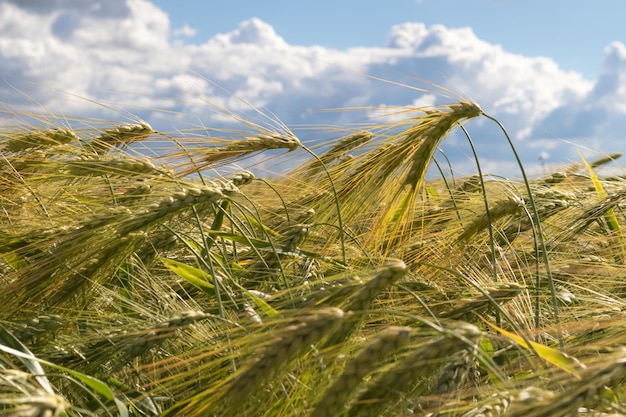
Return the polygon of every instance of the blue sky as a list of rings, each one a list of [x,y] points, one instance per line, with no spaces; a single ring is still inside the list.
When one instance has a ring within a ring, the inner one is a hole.
[[[502,45],[506,51],[531,56],[539,55],[551,57],[564,69],[579,71],[588,77],[596,77],[601,68],[604,46],[615,40],[626,41],[626,27],[623,20],[626,15],[626,2],[621,0],[583,1],[576,0],[567,2],[536,0],[376,0],[372,1],[344,0],[291,1],[287,0],[262,1],[252,0],[207,1],[199,0],[157,0],[153,2],[167,12],[174,27],[182,27],[185,23],[197,30],[196,35],[191,40],[201,42],[219,33],[229,32],[241,22],[255,16],[270,24],[288,43],[296,45],[319,45],[335,48],[362,46],[385,46],[390,26],[405,22],[421,22],[427,25],[442,24],[448,27],[471,27],[478,37],[489,42]]]
[[[19,118],[5,116],[31,110],[50,114],[122,120],[141,118],[160,130],[175,133],[191,128],[204,132],[231,126],[233,118],[223,117],[226,110],[245,118],[258,116],[250,107],[257,107],[291,128],[308,144],[332,135],[329,125],[359,128],[358,123],[386,121],[379,114],[389,113],[390,106],[416,106],[433,105],[471,98],[508,128],[525,163],[540,170],[539,160],[554,167],[579,160],[578,150],[591,158],[614,152],[626,152],[626,31],[621,20],[626,14],[626,2],[616,0],[553,2],[533,0],[476,0],[314,1],[251,1],[49,0],[45,2],[0,0],[0,111],[5,109],[4,123],[17,123]],[[516,176],[512,157],[501,134],[482,119],[467,126],[476,138],[485,171]],[[444,141],[444,151],[469,173],[473,168],[464,140],[454,136]],[[432,90],[424,92],[368,78],[365,74]],[[459,96],[437,90],[420,79],[446,87]],[[354,111],[328,112],[329,108],[360,108]],[[277,129],[278,121],[263,120]],[[316,131],[304,126],[327,126]]]

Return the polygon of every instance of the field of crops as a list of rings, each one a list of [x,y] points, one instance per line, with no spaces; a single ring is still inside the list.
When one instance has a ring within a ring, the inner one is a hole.
[[[147,124],[78,124],[74,127],[28,123],[0,128],[0,413],[6,416],[369,416],[494,417],[625,416],[626,340],[626,306],[625,177],[603,173],[603,167],[620,155],[563,166],[549,175],[527,177],[521,164],[513,180],[482,173],[478,157],[475,176],[459,177],[436,150],[452,129],[464,133],[472,147],[471,118],[502,127],[502,140],[511,144],[511,159],[517,154],[504,128],[473,102],[461,101],[438,107],[407,109],[393,122],[339,135],[330,143],[307,147],[286,126],[274,122],[275,129],[242,120],[242,130],[202,137],[156,132]],[[257,176],[236,167],[250,158],[263,158],[267,150],[273,161],[299,154],[303,162],[279,175]],[[158,144],[158,156],[142,143]]]

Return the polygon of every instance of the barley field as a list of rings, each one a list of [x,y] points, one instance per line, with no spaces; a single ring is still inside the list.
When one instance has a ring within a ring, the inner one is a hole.
[[[528,176],[504,127],[469,99],[435,107],[402,109],[392,121],[361,130],[344,129],[330,142],[306,145],[281,122],[259,124],[239,119],[243,128],[205,136],[156,131],[145,122],[128,123],[75,119],[71,128],[36,115],[6,114],[17,122],[0,128],[0,351],[0,413],[5,416],[359,416],[498,417],[623,416],[626,372],[626,311],[625,177],[602,169],[620,155],[565,165],[544,176]],[[476,175],[458,176],[437,151],[451,131],[461,132],[474,149],[470,125],[477,119],[498,126],[520,170],[510,180],[484,172],[476,156]],[[297,160],[287,171],[265,176],[238,168],[254,158],[268,161]]]

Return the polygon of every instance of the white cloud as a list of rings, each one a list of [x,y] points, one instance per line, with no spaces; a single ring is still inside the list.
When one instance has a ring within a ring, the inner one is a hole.
[[[38,0],[4,0],[3,2],[15,5],[28,12],[41,15],[57,12],[60,10],[72,10],[81,14],[86,14],[103,18],[122,18],[128,16],[130,11],[127,0],[107,0],[91,1],[87,2],[83,0],[48,0],[44,1]]]
[[[571,100],[564,100],[541,120],[534,124],[531,137],[535,138],[534,142],[541,143],[541,138],[549,138],[556,143],[558,137],[559,146],[557,152],[549,152],[553,154],[558,154],[560,159],[568,158],[572,161],[578,161],[577,149],[591,159],[602,157],[605,153],[618,152],[626,153],[626,133],[623,128],[626,117],[626,48],[621,42],[614,42],[605,47],[605,56],[602,72],[590,90],[582,96]]]
[[[174,30],[173,33],[176,36],[192,37],[196,35],[197,31],[197,30],[193,28],[186,24],[183,25],[183,26],[179,28]]]
[[[127,108],[154,123],[176,122],[181,116],[169,116],[145,109],[160,108],[187,114],[197,125],[217,123],[209,103],[245,111],[245,103],[224,93],[223,89],[255,106],[266,107],[288,125],[361,121],[386,111],[325,112],[321,109],[380,105],[391,106],[429,104],[454,101],[459,97],[443,98],[440,90],[436,95],[368,78],[362,73],[438,91],[433,87],[411,75],[446,87],[478,102],[485,111],[501,120],[518,142],[518,150],[533,163],[545,149],[536,145],[558,137],[567,139],[578,138],[620,137],[626,106],[626,47],[618,41],[607,46],[603,75],[596,81],[586,80],[579,73],[563,71],[551,58],[515,55],[480,39],[468,28],[452,29],[439,25],[428,27],[420,23],[400,24],[390,28],[387,47],[363,47],[339,50],[315,46],[307,47],[288,44],[268,23],[252,18],[227,33],[219,34],[202,43],[191,43],[180,38],[196,34],[191,27],[171,28],[167,14],[146,0],[114,0],[87,2],[76,0],[39,1],[7,0],[0,3],[0,78],[0,94],[9,106],[41,105],[68,113],[95,112],[82,101],[58,92],[64,91],[89,100]],[[479,148],[487,158],[496,158],[507,152],[502,135],[484,121],[470,124]],[[556,149],[550,149],[550,155],[564,155]]]

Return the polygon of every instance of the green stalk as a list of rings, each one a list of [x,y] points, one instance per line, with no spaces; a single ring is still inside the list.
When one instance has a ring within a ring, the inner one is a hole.
[[[537,221],[533,223],[537,230],[537,236],[545,263],[546,275],[550,290],[552,299],[554,319],[559,326],[559,343],[562,350],[564,347],[563,335],[560,329],[561,323],[559,315],[558,301],[556,291],[549,260],[538,210],[534,200],[533,194],[524,167],[513,143],[506,129],[498,120],[493,117],[483,113],[485,117],[497,124],[503,132],[514,155],[520,169],[527,192],[530,205],[532,209],[533,216]]]
[[[493,234],[493,227],[489,211],[489,206],[484,178],[478,156],[472,140],[467,130],[464,126],[459,124],[459,126],[465,135],[471,148],[474,157],[480,180],[480,182],[487,221],[487,227],[489,239],[489,245],[491,250],[492,270],[493,278],[494,282],[499,282],[497,267],[496,253],[495,242]],[[500,327],[501,324],[501,319],[498,308],[496,310],[496,321]]]
[[[340,230],[340,239],[342,251],[342,255],[343,263],[347,265],[346,256],[345,239],[344,232],[344,228],[342,216],[340,203],[337,194],[333,179],[323,161],[312,151],[308,147],[301,145],[303,149],[316,159],[320,163],[328,178],[333,193],[337,214],[338,222],[338,226]]]

